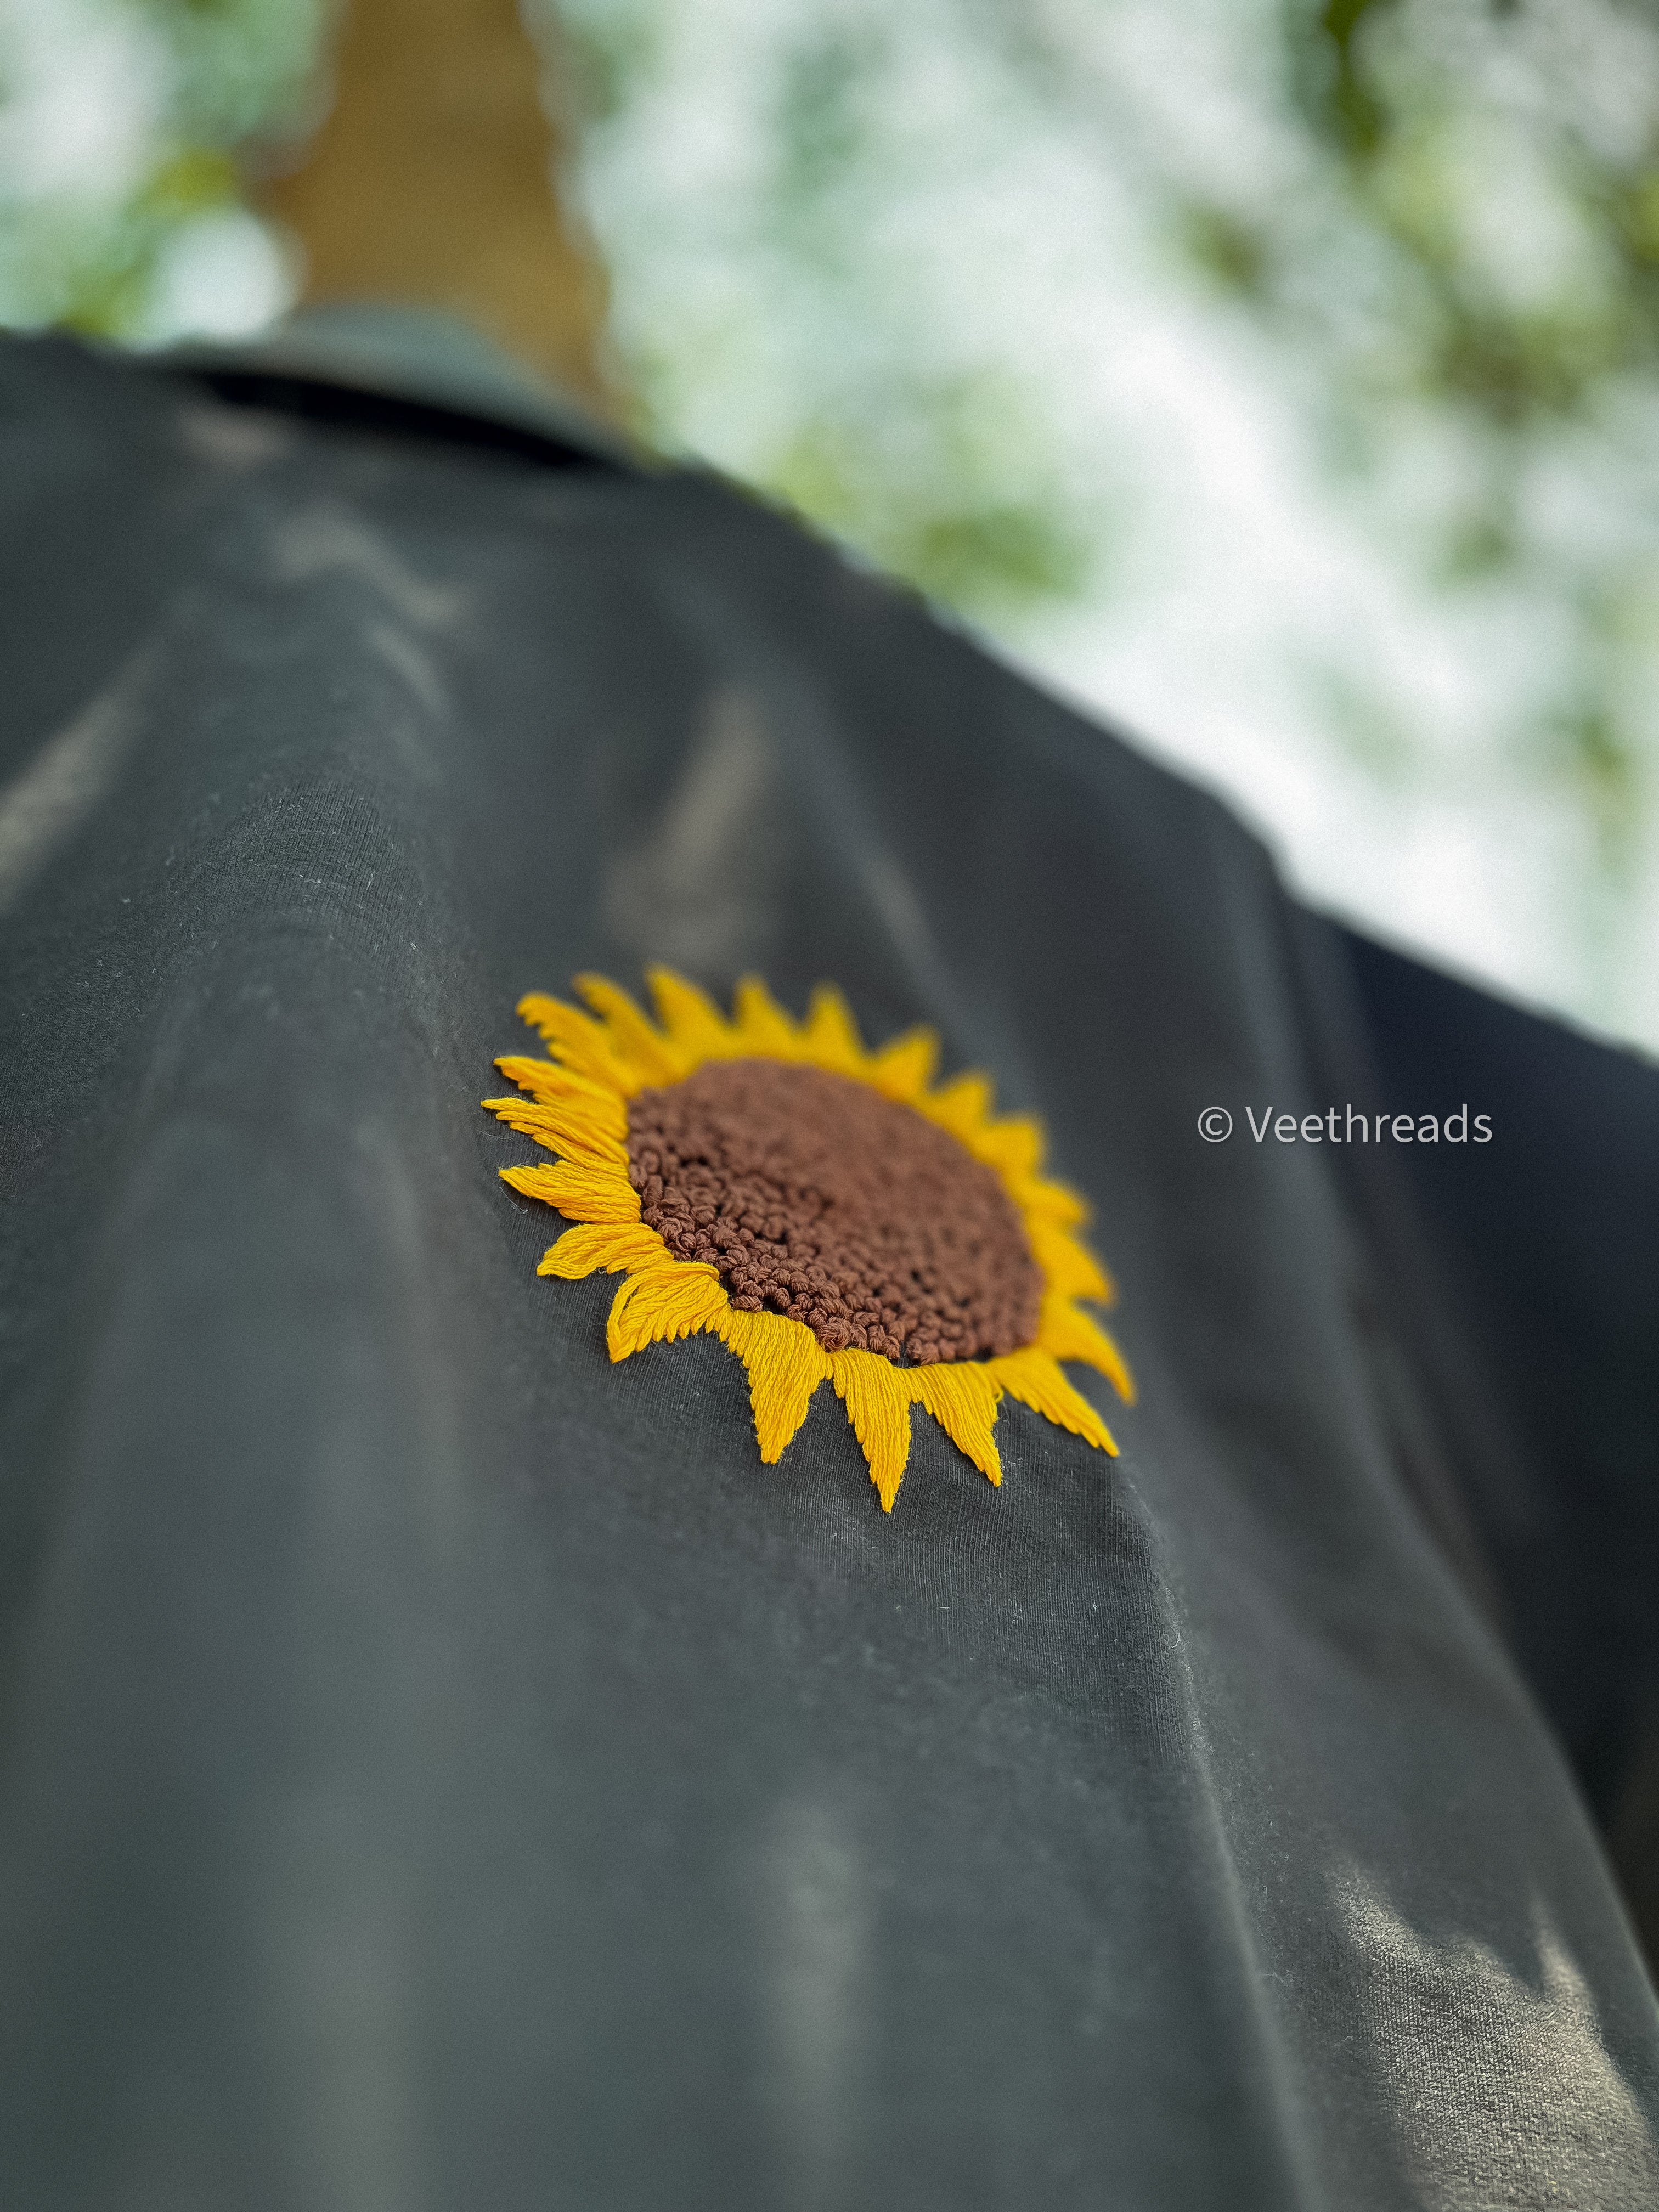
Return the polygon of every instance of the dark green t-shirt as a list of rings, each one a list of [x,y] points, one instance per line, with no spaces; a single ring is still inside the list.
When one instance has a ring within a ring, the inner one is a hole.
[[[515,406],[273,358],[142,368],[50,341],[0,348],[0,1135],[7,1178],[0,1254],[0,2197],[32,2212],[207,2206],[383,2212],[927,2212],[1650,2206],[1659,2201],[1659,2014],[1595,1823],[1624,1836],[1636,1893],[1656,1712],[1655,1073],[1435,977],[1301,912],[1232,816],[787,521],[702,474],[636,467]],[[793,1018],[831,980],[872,1045],[921,1022],[1047,1131],[1052,1171],[1088,1199],[1138,1402],[1071,1365],[1121,1456],[1006,1397],[998,1488],[921,1413],[889,1515],[842,1403],[824,1387],[779,1462],[762,1461],[742,1365],[708,1333],[607,1357],[612,1277],[538,1278],[556,1219],[497,1179],[531,1147],[480,1108],[497,1054],[537,1051],[515,1003],[664,962],[727,1006],[752,971]],[[1492,1142],[1404,1142],[1392,1117],[1487,1115]]]

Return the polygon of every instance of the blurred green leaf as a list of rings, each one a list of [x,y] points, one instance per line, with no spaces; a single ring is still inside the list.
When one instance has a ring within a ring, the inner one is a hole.
[[[1194,200],[1177,209],[1177,230],[1187,256],[1225,290],[1252,302],[1263,302],[1269,295],[1272,263],[1269,242],[1261,225],[1237,211],[1218,204]]]
[[[1390,128],[1389,112],[1365,60],[1365,35],[1399,0],[1326,0],[1314,10],[1305,0],[1291,0],[1287,27],[1294,64],[1293,74],[1305,107],[1321,128],[1336,141],[1352,161],[1364,161],[1376,152]]]
[[[844,538],[875,562],[943,604],[982,618],[1019,616],[1048,599],[1076,594],[1091,574],[1094,550],[1080,520],[1034,466],[1019,395],[1003,378],[963,376],[882,395],[886,401],[819,416],[804,424],[764,474],[765,483],[820,526]]]

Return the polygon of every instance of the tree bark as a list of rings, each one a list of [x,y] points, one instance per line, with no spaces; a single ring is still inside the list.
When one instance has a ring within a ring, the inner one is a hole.
[[[333,105],[299,167],[266,185],[264,209],[295,233],[305,257],[305,301],[368,300],[434,307],[459,315],[598,410],[615,416],[619,396],[603,360],[605,279],[588,240],[560,204],[556,168],[562,149],[540,97],[544,63],[512,0],[350,0],[335,46]]]

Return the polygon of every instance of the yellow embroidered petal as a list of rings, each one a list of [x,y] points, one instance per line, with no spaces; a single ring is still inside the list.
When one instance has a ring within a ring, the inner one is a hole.
[[[580,1105],[568,1101],[552,1105],[534,1100],[511,1097],[480,1102],[508,1126],[555,1152],[570,1155],[591,1164],[612,1164],[627,1172],[628,1155],[624,1143],[599,1128]]]
[[[737,1047],[734,1035],[710,1000],[698,988],[665,967],[653,966],[645,971],[659,1022],[673,1049],[690,1068],[706,1060],[730,1055]]]
[[[1035,1347],[1030,1347],[986,1363],[991,1374],[1008,1395],[1029,1406],[1052,1422],[1078,1435],[1115,1456],[1118,1448],[1097,1411],[1066,1379],[1051,1354]]]
[[[1110,1380],[1126,1405],[1134,1402],[1134,1386],[1121,1354],[1110,1337],[1089,1317],[1060,1297],[1051,1297],[1045,1301],[1036,1340],[1037,1347],[1060,1360],[1071,1360],[1093,1366]]]
[[[592,1126],[617,1139],[624,1139],[628,1124],[625,1104],[612,1085],[602,1085],[550,1062],[515,1055],[503,1055],[494,1063],[501,1073],[521,1090],[545,1103],[579,1103],[592,1120]]]
[[[639,1197],[621,1171],[581,1164],[563,1164],[511,1167],[500,1170],[501,1179],[522,1194],[552,1205],[574,1222],[638,1224],[640,1214]]]
[[[890,1511],[905,1468],[910,1442],[910,1398],[907,1370],[897,1369],[882,1357],[855,1348],[828,1355],[831,1381],[843,1401],[885,1511]]]
[[[1091,1253],[1066,1231],[1046,1221],[1026,1222],[1027,1238],[1050,1291],[1068,1297],[1080,1297],[1109,1304],[1115,1295],[1113,1284]]]
[[[930,1028],[918,1027],[893,1040],[869,1060],[866,1073],[872,1084],[887,1096],[902,1103],[915,1104],[927,1090],[936,1066],[940,1045],[937,1033]]]
[[[786,1059],[799,1058],[799,1043],[793,1024],[758,977],[746,976],[738,982],[734,995],[734,1027],[744,1051]]]
[[[619,1058],[635,1071],[641,1085],[662,1085],[674,1082],[688,1073],[690,1063],[660,1036],[628,993],[605,978],[589,974],[574,977],[575,988],[605,1023],[613,1048]]]
[[[990,1086],[985,1075],[971,1073],[962,1075],[919,1102],[921,1110],[974,1151],[987,1121],[991,1098]]]
[[[814,1391],[830,1375],[830,1361],[810,1328],[786,1315],[741,1312],[729,1306],[714,1324],[715,1331],[743,1363],[748,1376],[758,1447],[763,1462],[774,1465],[799,1430]]]
[[[842,994],[834,985],[823,984],[814,988],[801,1038],[812,1060],[834,1073],[856,1077],[865,1072],[866,1054],[854,1018]]]
[[[952,1442],[995,1485],[1000,1485],[1003,1472],[993,1435],[1002,1388],[984,1363],[941,1361],[907,1370],[915,1399],[938,1420]]]
[[[658,1233],[643,1224],[631,1224],[605,1223],[572,1226],[550,1247],[538,1267],[538,1275],[574,1280],[598,1272],[633,1273],[667,1264],[672,1257]]]
[[[541,994],[531,994],[520,1001],[517,1010],[521,1018],[538,1031],[558,1060],[578,1073],[625,1097],[641,1087],[641,1080],[616,1052],[604,1028],[574,1007]]]
[[[672,1263],[630,1275],[618,1289],[607,1322],[607,1341],[611,1359],[617,1363],[653,1341],[672,1341],[713,1328],[726,1301],[716,1270],[701,1263]]]
[[[1042,1219],[1063,1227],[1079,1226],[1089,1221],[1091,1211],[1084,1200],[1068,1187],[1036,1176],[1011,1176],[1006,1179],[1010,1195],[1028,1221]]]
[[[976,1156],[994,1166],[1006,1177],[1031,1176],[1042,1161],[1045,1141],[1042,1126],[1035,1116],[1009,1116],[988,1122],[975,1133],[971,1144]]]

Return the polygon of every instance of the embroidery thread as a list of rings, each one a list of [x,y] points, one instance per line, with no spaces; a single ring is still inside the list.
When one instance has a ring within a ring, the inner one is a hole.
[[[1098,1413],[1063,1375],[1061,1360],[1093,1365],[1132,1403],[1134,1387],[1115,1344],[1077,1302],[1110,1303],[1110,1281],[1074,1233],[1087,1214],[1077,1194],[1042,1176],[1042,1130],[1030,1116],[994,1117],[988,1079],[968,1073],[935,1088],[938,1037],[920,1028],[868,1052],[839,991],[822,985],[798,1024],[753,977],[738,984],[730,1022],[696,987],[662,968],[647,970],[656,1024],[617,984],[591,975],[575,980],[591,1013],[538,993],[522,1000],[517,1012],[546,1042],[549,1060],[506,1055],[495,1065],[525,1094],[482,1103],[558,1158],[500,1171],[513,1189],[550,1205],[571,1223],[539,1263],[539,1274],[574,1280],[601,1270],[623,1275],[606,1325],[611,1359],[702,1331],[718,1335],[745,1366],[761,1459],[775,1464],[799,1427],[816,1389],[827,1379],[842,1400],[884,1510],[891,1510],[908,1455],[912,1407],[920,1404],[994,1486],[1002,1477],[993,1429],[1005,1393],[1109,1454],[1118,1449]]]

